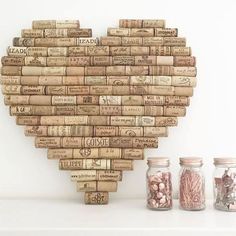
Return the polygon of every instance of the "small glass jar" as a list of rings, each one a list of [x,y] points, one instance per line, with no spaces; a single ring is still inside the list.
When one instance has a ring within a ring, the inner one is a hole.
[[[201,168],[203,164],[202,159],[203,158],[196,158],[193,157],[189,158],[180,158],[180,163],[181,167],[179,179],[179,200],[180,208],[186,210],[194,211],[201,210],[205,209],[205,182],[204,175]]]
[[[214,158],[215,171],[214,172],[214,205],[215,209],[219,210],[228,211],[236,211],[236,158]]]
[[[147,162],[147,163],[149,167],[146,174],[147,192],[147,206],[149,209],[156,210],[168,210],[172,208],[172,189],[171,174],[169,168],[169,159],[167,158],[149,158]]]

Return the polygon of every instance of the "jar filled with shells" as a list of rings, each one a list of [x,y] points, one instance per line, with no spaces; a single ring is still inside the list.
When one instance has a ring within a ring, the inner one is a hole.
[[[179,182],[179,200],[180,208],[186,210],[194,211],[201,210],[205,209],[205,181],[203,172],[201,167],[203,166],[202,158],[180,158],[180,164],[181,166]]]
[[[147,188],[147,206],[149,209],[156,210],[168,210],[172,208],[172,187],[171,174],[169,168],[169,159],[167,158],[149,158],[147,163],[149,167],[146,174]]]
[[[215,171],[214,172],[214,206],[217,210],[230,211],[236,211],[236,158],[214,158]]]

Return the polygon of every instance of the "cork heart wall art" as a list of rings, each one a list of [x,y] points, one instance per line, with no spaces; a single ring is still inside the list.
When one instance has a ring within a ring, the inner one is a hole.
[[[75,182],[77,190],[84,192],[84,199],[86,204],[108,204],[109,192],[117,192],[118,182],[122,180],[122,172],[133,170],[133,160],[144,160],[144,148],[158,148],[158,137],[168,137],[168,127],[177,125],[177,118],[185,115],[190,98],[193,94],[193,89],[196,84],[196,62],[191,53],[191,48],[186,45],[186,38],[178,36],[178,30],[174,28],[166,28],[164,20],[137,20],[119,20],[119,27],[108,28],[107,35],[99,38],[92,37],[92,30],[87,28],[81,28],[79,21],[59,21],[53,20],[33,21],[31,29],[23,29],[20,37],[13,38],[13,46],[9,46],[7,50],[7,56],[2,57],[1,83],[6,105],[10,107],[10,115],[16,117],[16,124],[25,126],[25,136],[35,136],[35,147],[48,149],[48,159],[58,159],[60,169],[70,171],[71,175],[71,180]]]

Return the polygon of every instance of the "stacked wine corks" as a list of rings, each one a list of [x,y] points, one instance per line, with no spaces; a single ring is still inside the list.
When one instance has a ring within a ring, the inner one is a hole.
[[[35,136],[35,146],[39,148],[48,148],[48,159],[59,159],[59,166],[61,170],[71,170],[71,179],[76,182],[77,190],[85,193],[85,204],[104,204],[108,202],[108,192],[117,192],[117,183],[122,180],[122,171],[133,170],[133,160],[142,160],[144,156],[144,148],[158,148],[158,138],[167,136],[168,126],[177,126],[177,117],[185,116],[186,108],[189,104],[189,99],[193,94],[193,88],[196,84],[196,75],[195,58],[191,54],[191,48],[186,46],[186,39],[178,36],[178,30],[174,28],[165,28],[165,20],[120,20],[118,28],[108,28],[106,37],[92,38],[92,29],[80,28],[79,21],[63,21],[48,20],[44,21],[33,21],[32,29],[23,29],[20,37],[14,38],[12,46],[8,47],[6,56],[2,57],[2,72],[1,83],[6,105],[10,106],[10,116],[16,116],[16,124],[25,126],[25,136]]]

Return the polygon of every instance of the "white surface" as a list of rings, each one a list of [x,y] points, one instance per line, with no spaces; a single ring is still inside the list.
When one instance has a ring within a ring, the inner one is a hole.
[[[235,86],[236,88],[235,70],[236,36],[235,32],[236,13],[235,15],[236,1],[232,0],[217,1],[157,0],[134,1],[122,0],[117,1],[93,0],[86,1],[76,0],[36,0],[8,1],[1,1],[0,14],[0,55],[5,55],[6,47],[12,43],[12,38],[20,35],[20,29],[29,28],[33,19],[80,19],[82,27],[92,27],[95,36],[105,35],[107,27],[117,27],[119,18],[165,18],[168,27],[178,27],[179,35],[187,37],[187,44],[193,48],[193,54],[197,57],[198,77],[198,84],[186,118],[180,119],[179,127],[170,129],[168,138],[160,139],[160,149],[146,151],[146,156],[167,156],[171,158],[173,174],[176,178],[179,167],[177,157],[189,155],[205,157],[205,170],[207,178],[207,196],[211,197],[212,156],[236,156],[235,142],[236,138]],[[57,162],[51,162],[46,159],[46,151],[33,148],[33,138],[24,137],[23,128],[15,125],[14,119],[9,117],[8,108],[3,105],[3,95],[0,96],[0,197],[54,197],[72,199],[78,198],[74,184],[70,182],[69,173],[58,171]],[[135,171],[124,174],[124,181],[119,184],[118,193],[113,194],[112,198],[144,196],[145,192],[145,181],[144,176],[146,169],[146,161],[135,162]],[[177,185],[175,177],[175,191]]]
[[[23,236],[36,235],[45,236],[64,235],[69,236],[80,235],[84,235],[88,236],[93,235],[121,235],[137,235],[143,235],[147,236],[161,233],[161,236],[177,235],[188,236],[197,236],[201,235],[216,236],[220,235],[231,236],[235,236],[236,232],[235,224],[236,220],[234,213],[222,212],[212,208],[211,202],[209,202],[206,210],[197,212],[191,212],[178,209],[178,204],[175,200],[175,206],[173,210],[159,212],[146,209],[144,200],[140,199],[112,200],[110,205],[100,206],[94,206],[84,205],[72,200],[67,201],[59,200],[15,200],[0,200],[0,235],[9,236]]]

